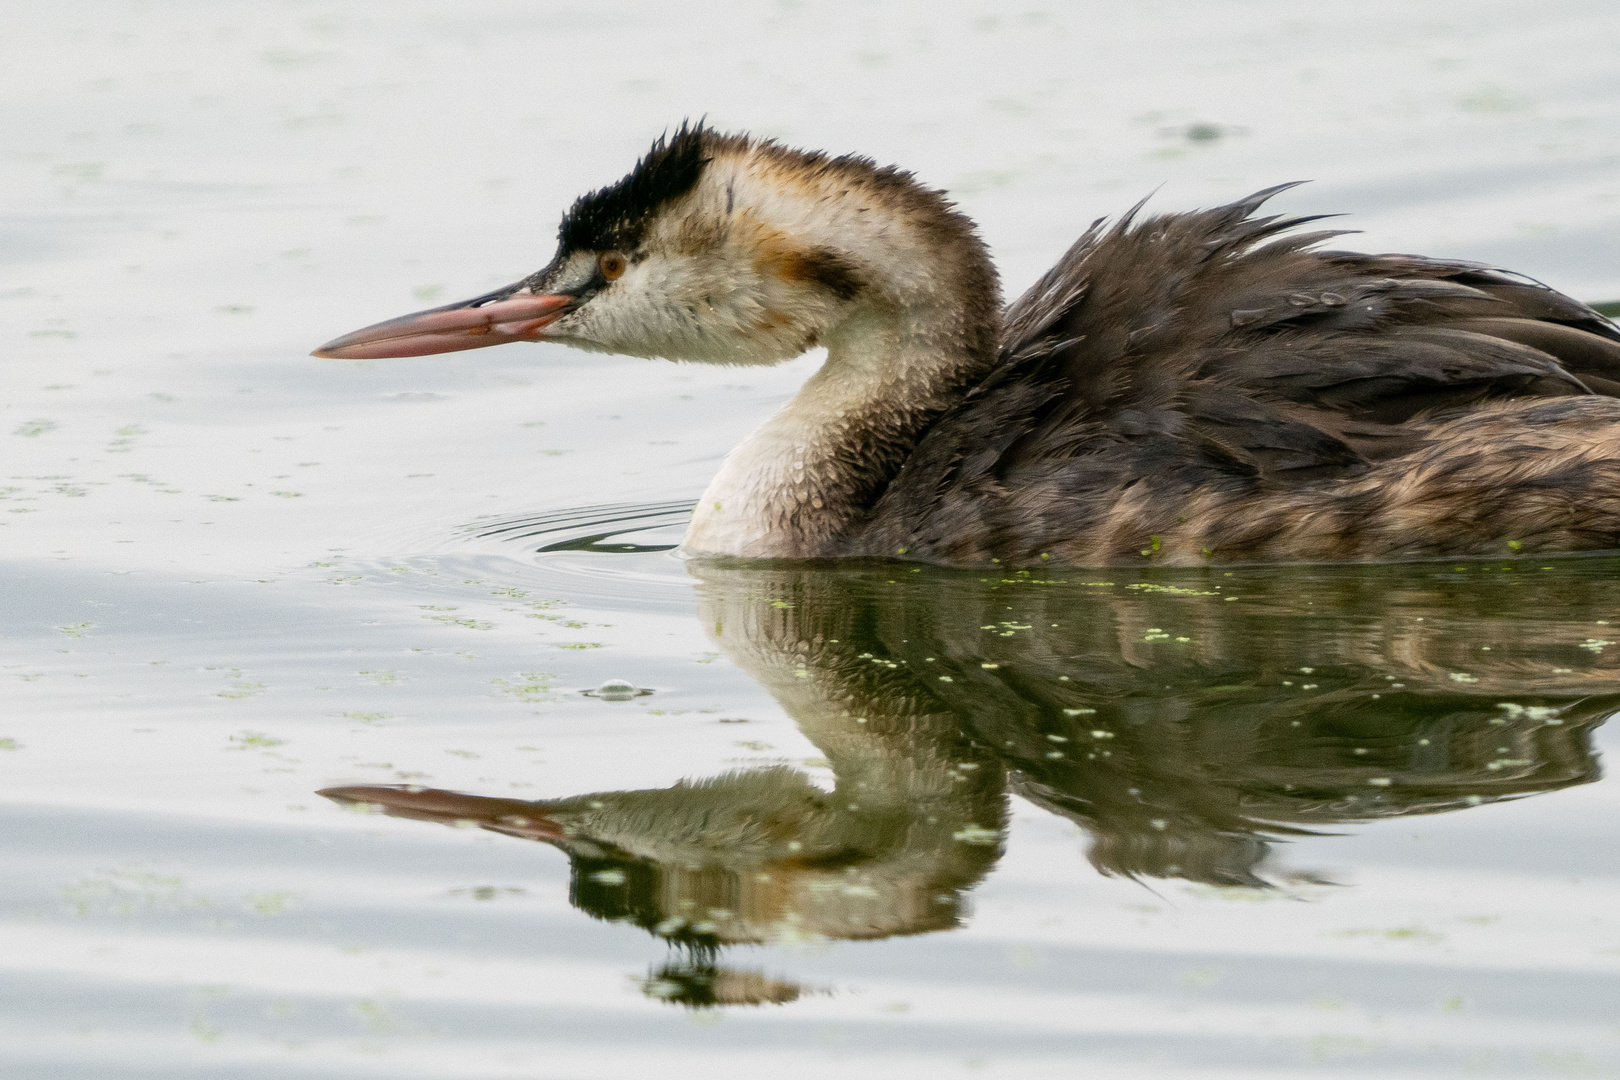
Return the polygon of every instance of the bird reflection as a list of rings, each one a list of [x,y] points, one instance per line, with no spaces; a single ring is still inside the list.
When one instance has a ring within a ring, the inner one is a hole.
[[[691,1005],[783,1003],[804,992],[793,983],[716,964],[727,945],[878,938],[951,929],[965,917],[964,894],[989,872],[1003,849],[1010,793],[1078,824],[1089,837],[1088,859],[1102,874],[1259,888],[1283,878],[1320,877],[1273,864],[1275,842],[1327,826],[1461,809],[1590,782],[1599,776],[1590,731],[1620,705],[1620,645],[1605,639],[1607,615],[1620,610],[1620,577],[1605,559],[1541,570],[1535,566],[1276,568],[1231,571],[976,574],[885,565],[696,565],[702,620],[721,649],[777,699],[832,766],[830,793],[788,766],[740,770],[663,788],[526,801],[411,787],[344,787],[322,793],[341,802],[374,804],[390,815],[461,824],[550,843],[570,858],[572,905],[597,918],[633,923],[668,941],[676,953],[642,983],[648,995]]]

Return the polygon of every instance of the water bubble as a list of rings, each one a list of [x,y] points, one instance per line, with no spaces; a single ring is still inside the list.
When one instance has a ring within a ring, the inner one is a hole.
[[[653,690],[636,687],[633,683],[620,679],[608,679],[594,689],[583,691],[584,695],[608,701],[624,701],[651,694]]]

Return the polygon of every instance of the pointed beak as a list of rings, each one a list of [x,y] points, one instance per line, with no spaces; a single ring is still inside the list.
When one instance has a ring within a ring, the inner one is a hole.
[[[338,337],[311,353],[318,358],[347,359],[368,359],[419,356],[480,348],[511,342],[543,340],[542,331],[574,305],[575,298],[564,295],[512,295],[510,287],[473,299],[391,319]]]
[[[394,786],[351,786],[323,789],[316,793],[340,804],[362,804],[381,807],[387,816],[450,824],[466,823],[524,838],[546,841],[560,840],[564,835],[561,825],[546,816],[542,807],[526,801],[468,795],[437,789]]]

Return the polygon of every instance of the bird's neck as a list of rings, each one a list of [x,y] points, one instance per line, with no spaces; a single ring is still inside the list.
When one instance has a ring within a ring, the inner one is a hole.
[[[847,554],[849,541],[928,425],[993,365],[998,327],[966,324],[962,305],[943,298],[937,303],[865,306],[823,336],[828,358],[796,395],[727,456],[697,507],[682,549],[686,554],[773,558],[817,558]]]

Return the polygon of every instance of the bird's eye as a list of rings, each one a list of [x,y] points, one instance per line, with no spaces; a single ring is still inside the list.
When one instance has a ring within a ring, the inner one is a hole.
[[[627,268],[628,262],[626,258],[622,253],[615,251],[609,251],[599,254],[599,269],[603,277],[609,281],[616,280],[624,274]]]

